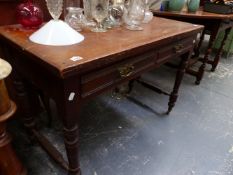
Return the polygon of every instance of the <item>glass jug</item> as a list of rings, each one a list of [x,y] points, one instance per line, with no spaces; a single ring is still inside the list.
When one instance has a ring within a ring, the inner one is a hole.
[[[130,0],[128,4],[128,9],[126,9],[125,13],[127,14],[124,16],[124,20],[126,24],[126,28],[130,30],[143,30],[143,28],[141,26],[143,19],[144,21],[145,13],[145,4],[144,0]]]
[[[81,29],[83,25],[84,17],[83,13],[83,9],[78,7],[67,7],[67,10],[68,12],[65,18],[65,22],[71,26],[71,27],[77,31],[81,31],[83,29]]]

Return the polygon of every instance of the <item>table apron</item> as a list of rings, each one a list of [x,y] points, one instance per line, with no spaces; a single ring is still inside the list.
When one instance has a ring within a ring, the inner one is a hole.
[[[87,99],[91,97],[99,94],[107,90],[115,87],[121,83],[134,79],[139,76],[143,73],[152,70],[169,61],[180,56],[181,55],[192,51],[196,37],[196,33],[182,38],[178,38],[169,43],[165,43],[162,45],[157,45],[148,50],[143,53],[123,59],[122,61],[116,62],[109,65],[104,65],[97,70],[93,70],[80,74],[75,74],[68,78],[79,84],[80,82],[80,89],[75,90],[81,95],[81,99]],[[11,46],[12,45],[7,45],[7,49],[10,54],[8,59],[15,69],[23,78],[42,91],[46,92],[46,95],[52,98],[56,98],[58,95],[56,89],[61,86],[66,79],[67,78],[59,77],[55,74],[50,72],[46,69],[43,69],[43,65],[35,63],[35,59],[31,59],[30,57],[20,50]]]
[[[142,74],[142,73],[147,72],[154,69],[171,60],[180,56],[181,55],[190,51],[192,51],[194,43],[196,36],[184,38],[175,41],[166,45],[161,45],[163,46],[156,47],[151,50],[136,56],[128,58],[125,60],[118,63],[112,64],[110,66],[104,67],[81,76],[81,97],[84,99],[98,94],[109,88],[113,88],[119,84],[136,78]]]

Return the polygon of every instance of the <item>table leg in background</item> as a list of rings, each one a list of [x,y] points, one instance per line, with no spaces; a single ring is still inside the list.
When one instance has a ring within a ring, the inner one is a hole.
[[[207,51],[205,53],[204,58],[202,62],[202,64],[199,68],[198,73],[197,75],[195,84],[199,85],[203,77],[206,66],[207,61],[208,62],[210,54],[211,53],[213,44],[218,32],[218,30],[213,30],[215,31],[212,31],[209,41]]]
[[[225,44],[227,37],[228,37],[231,30],[231,28],[227,28],[225,31],[223,40],[222,41],[220,47],[217,52],[213,62],[212,65],[211,71],[213,71],[211,72],[215,71],[216,68],[219,62],[220,58],[222,54],[223,48]]]
[[[175,102],[177,101],[179,88],[181,84],[185,71],[186,68],[188,63],[188,60],[191,55],[191,50],[190,52],[186,52],[188,53],[182,55],[181,58],[181,62],[180,60],[179,66],[177,71],[174,85],[173,90],[170,95],[169,101],[168,104],[168,109],[167,114],[169,114],[174,106],[175,106]]]

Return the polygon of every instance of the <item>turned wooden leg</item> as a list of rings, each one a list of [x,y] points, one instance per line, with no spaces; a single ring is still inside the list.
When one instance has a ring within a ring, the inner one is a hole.
[[[178,70],[177,71],[174,85],[173,90],[170,95],[169,101],[168,104],[168,109],[167,114],[169,114],[174,106],[175,106],[175,103],[178,97],[178,93],[180,85],[182,81],[185,71],[186,68],[188,63],[188,60],[191,55],[191,51],[181,56],[181,59]]]
[[[204,39],[205,33],[205,29],[201,34],[200,40],[199,41],[197,47],[194,48],[194,57],[199,57],[200,53],[200,49],[202,45]]]
[[[66,150],[67,156],[69,163],[69,175],[81,175],[80,167],[79,162],[79,129],[77,124],[69,125],[71,124],[65,123],[64,124],[64,139]]]
[[[64,141],[66,149],[66,152],[69,164],[69,175],[80,175],[81,173],[79,161],[79,116],[81,105],[80,96],[79,91],[80,93],[79,83],[73,83],[79,81],[77,80],[73,81],[60,82],[63,84],[61,88],[62,88],[60,92],[64,92],[64,94],[58,94],[60,95],[57,100],[56,98],[56,103],[58,107],[58,112],[62,118],[64,135]]]
[[[215,71],[216,68],[219,62],[220,58],[222,54],[223,48],[225,44],[225,42],[231,30],[231,28],[227,28],[225,31],[224,37],[221,43],[220,48],[219,48],[217,53],[212,64],[211,72],[212,70],[212,72]]]
[[[52,126],[52,113],[50,105],[50,99],[47,95],[42,92],[39,92],[41,99],[42,102],[45,109],[47,113],[48,123],[47,125],[50,129]]]
[[[135,80],[135,79],[131,80],[130,80],[128,84],[128,90],[127,94],[130,94],[132,91],[134,86]]]
[[[26,175],[26,172],[11,146],[11,139],[9,135],[6,131],[6,121],[14,114],[16,110],[16,106],[15,103],[10,100],[8,94],[5,84],[3,79],[7,77],[10,73],[11,69],[10,65],[6,62],[0,59],[0,174],[3,175]]]
[[[65,108],[68,110],[72,110],[74,113],[66,111],[70,114],[63,115],[63,124],[64,130],[63,128],[64,136],[64,140],[66,151],[67,157],[69,164],[69,175],[81,175],[79,160],[79,129],[78,122],[73,120],[69,120],[75,115],[78,119],[79,112],[76,110],[75,110],[70,109],[69,105],[67,106],[63,106],[63,108]],[[76,107],[76,108],[80,108],[78,104]]]
[[[206,66],[206,64],[209,58],[210,52],[211,54],[213,44],[218,32],[216,29],[214,32],[213,30],[210,36],[210,39],[208,45],[207,51],[205,53],[204,58],[202,64],[199,68],[198,73],[197,75],[195,84],[198,85],[199,85],[203,77]]]
[[[25,127],[30,130],[35,129],[35,120],[33,116],[34,114],[32,106],[32,103],[30,99],[33,95],[29,93],[32,93],[32,89],[28,88],[27,84],[18,76],[16,72],[13,72],[13,85],[14,85],[17,96],[17,97],[19,104],[18,103],[20,110],[21,108],[22,113],[22,117]]]

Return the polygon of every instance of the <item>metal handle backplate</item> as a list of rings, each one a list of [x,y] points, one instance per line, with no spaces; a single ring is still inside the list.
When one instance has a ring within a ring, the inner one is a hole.
[[[184,47],[184,45],[182,44],[178,44],[173,47],[175,52],[176,53],[180,53],[181,51]]]
[[[134,67],[133,65],[129,64],[126,65],[118,68],[118,72],[119,71],[121,77],[124,78],[129,76],[133,73]]]

